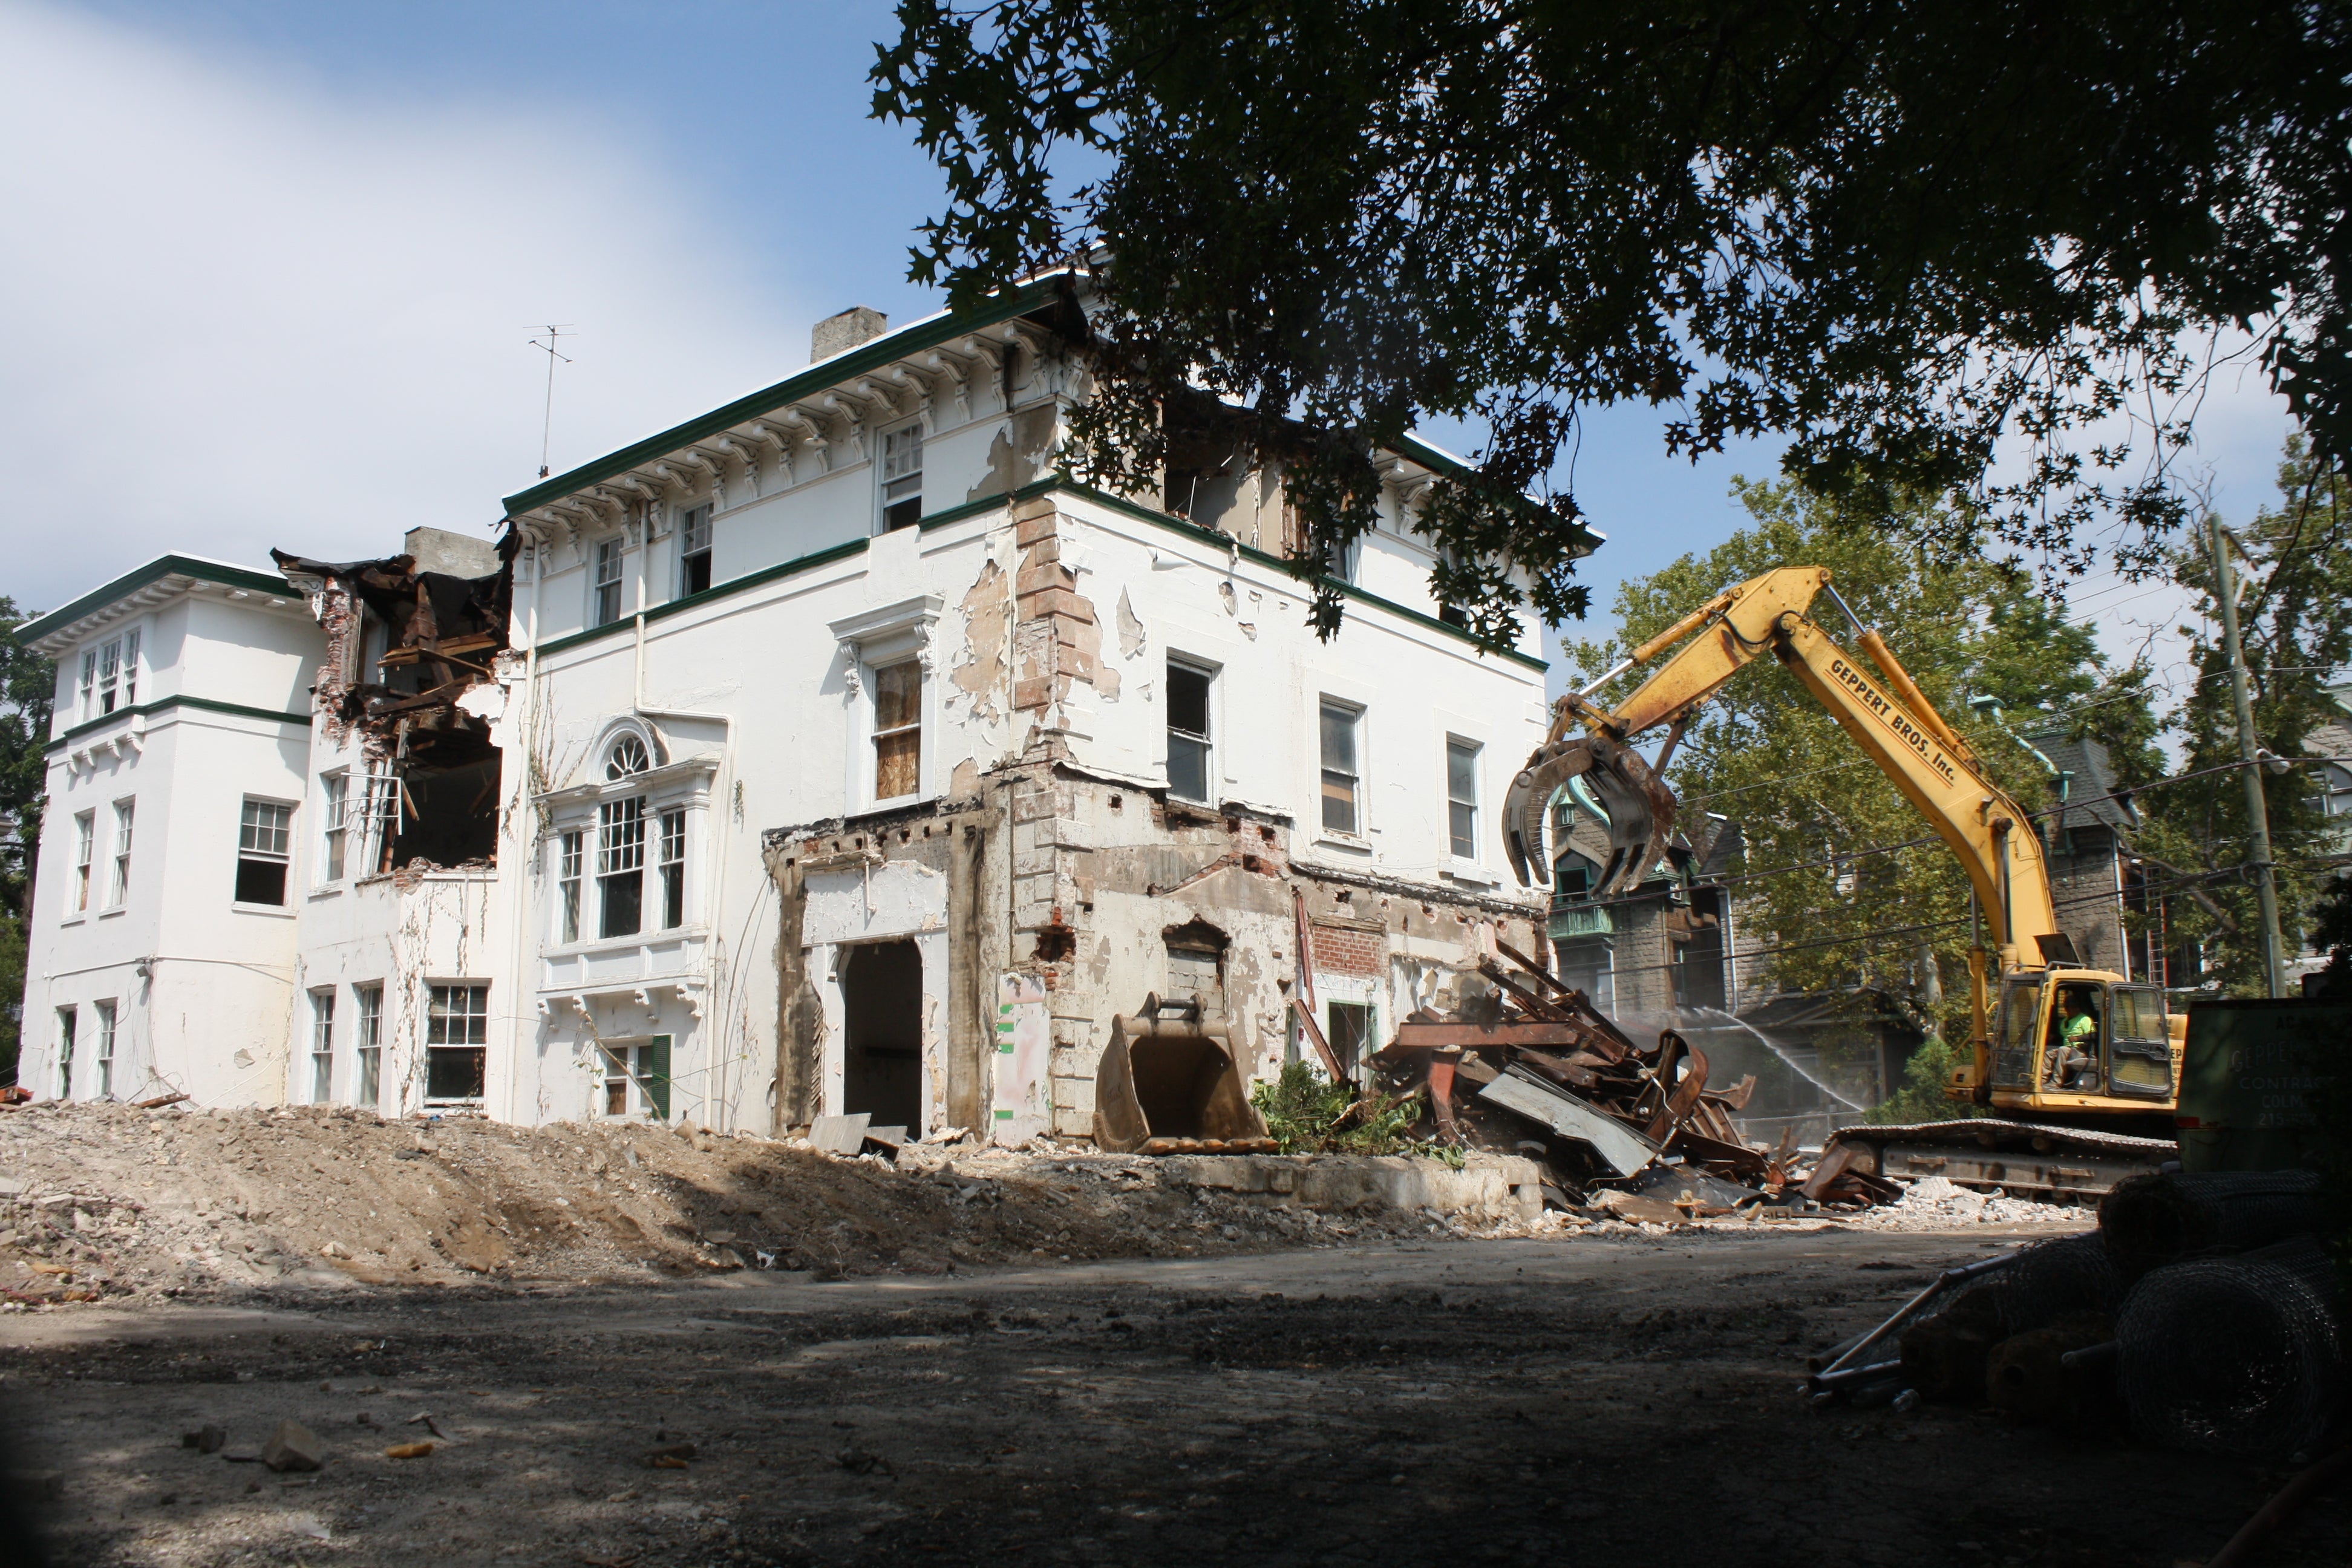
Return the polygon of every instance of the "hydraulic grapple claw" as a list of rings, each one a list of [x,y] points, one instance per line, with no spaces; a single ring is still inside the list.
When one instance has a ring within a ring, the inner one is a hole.
[[[1549,743],[1537,749],[1507,791],[1503,812],[1503,834],[1507,858],[1521,885],[1549,885],[1551,880],[1551,851],[1546,838],[1546,820],[1554,795],[1572,778],[1585,777],[1607,820],[1612,853],[1592,892],[1595,898],[1632,891],[1663,855],[1675,821],[1675,798],[1637,752],[1599,735]]]

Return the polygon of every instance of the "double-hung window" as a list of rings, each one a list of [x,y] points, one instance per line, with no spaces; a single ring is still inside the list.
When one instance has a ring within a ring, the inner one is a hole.
[[[70,912],[76,914],[86,912],[89,906],[93,861],[95,854],[95,813],[93,809],[77,814],[74,819],[76,837],[76,856],[70,899]]]
[[[1474,742],[1449,738],[1446,745],[1448,834],[1450,854],[1456,859],[1472,860],[1477,859],[1478,763],[1481,748]]]
[[[922,428],[918,424],[884,434],[880,485],[884,531],[890,531],[919,522],[921,515]]]
[[[599,937],[609,938],[634,934],[642,930],[646,826],[644,796],[629,796],[602,803],[598,809],[597,868],[600,902]]]
[[[1362,710],[1328,698],[1321,701],[1319,729],[1321,763],[1320,820],[1324,830],[1353,836],[1360,832],[1360,736]]]
[[[1211,727],[1212,672],[1171,659],[1167,666],[1167,773],[1171,797],[1205,804],[1211,801],[1213,751]]]
[[[74,1082],[74,1063],[78,1027],[78,1010],[73,1005],[57,1008],[58,1087],[57,1092],[59,1099],[70,1099],[73,1093]]]
[[[625,541],[617,536],[599,542],[594,549],[593,583],[593,599],[592,625],[602,626],[621,619]]]
[[[919,663],[910,658],[874,669],[874,702],[875,797],[879,802],[914,795],[920,792],[922,674]]]
[[[356,1079],[352,1097],[354,1105],[372,1109],[376,1106],[380,1093],[383,989],[381,984],[356,987],[357,1026],[355,1047]]]
[[[100,656],[97,647],[84,649],[81,657],[78,687],[78,717],[84,721],[100,716],[97,704],[97,675]]]
[[[350,775],[341,771],[321,775],[322,879],[328,882],[341,881],[346,876],[348,832],[351,804],[349,796]]]
[[[95,1004],[98,1032],[95,1057],[97,1072],[96,1099],[108,1100],[113,1096],[112,1077],[117,1033],[118,1005],[114,1000],[101,1000]]]
[[[479,984],[431,985],[427,1018],[425,1100],[429,1102],[478,1101],[483,1098],[486,1072],[488,986]]]
[[[243,801],[235,896],[239,903],[282,906],[285,902],[288,868],[290,859],[292,807],[286,804],[247,798]]]
[[[310,1084],[309,1100],[315,1105],[331,1102],[333,1021],[335,1007],[335,994],[331,988],[311,993]]]
[[[562,834],[559,840],[558,861],[558,882],[560,941],[567,943],[580,941],[584,859],[584,831],[574,829]]]
[[[124,904],[129,891],[135,810],[135,801],[123,799],[113,805],[113,864],[108,900],[110,908],[119,908]]]
[[[103,714],[115,712],[120,705],[121,641],[118,638],[110,639],[100,647],[98,682],[99,711]]]
[[[606,1117],[616,1119],[637,1115],[666,1122],[669,1115],[671,1037],[660,1035],[636,1046],[603,1046],[605,1065],[604,1110]]]
[[[678,595],[682,597],[707,591],[712,584],[712,505],[706,503],[684,511],[679,522],[679,569]]]
[[[686,813],[682,808],[665,811],[659,816],[658,863],[659,889],[662,901],[660,928],[674,929],[684,925],[684,908],[686,843]]]

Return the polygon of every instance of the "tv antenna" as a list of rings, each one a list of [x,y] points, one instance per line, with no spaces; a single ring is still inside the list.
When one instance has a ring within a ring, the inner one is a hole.
[[[557,346],[562,335],[578,335],[571,323],[551,324],[544,328],[545,342],[535,336],[529,343],[549,355],[542,432],[542,458],[538,472],[542,480],[550,476],[549,456],[551,418],[552,383],[557,362],[572,363],[572,357],[562,354]]]

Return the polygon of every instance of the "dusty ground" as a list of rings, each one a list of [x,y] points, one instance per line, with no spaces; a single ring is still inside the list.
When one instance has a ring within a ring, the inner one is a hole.
[[[303,1310],[125,1303],[0,1319],[0,1396],[10,1403],[20,1465],[57,1474],[49,1524],[62,1562],[117,1564],[372,1563],[639,1565],[826,1562],[1213,1563],[1971,1564],[2176,1567],[2211,1553],[2279,1479],[2254,1468],[2019,1429],[1971,1412],[1811,1412],[1792,1394],[1805,1352],[1868,1321],[1937,1268],[2018,1237],[1753,1229],[1659,1238],[1383,1242],[1374,1246],[821,1282],[755,1271],[623,1286],[515,1285],[315,1293]],[[180,1447],[181,1433],[215,1422],[247,1454],[286,1416],[308,1424],[331,1450],[317,1475],[286,1476]],[[2352,1498],[2307,1513],[2271,1564],[2342,1563]],[[443,1434],[429,1458],[388,1459],[385,1446],[427,1436]],[[694,1444],[684,1468],[650,1468],[649,1449]]]

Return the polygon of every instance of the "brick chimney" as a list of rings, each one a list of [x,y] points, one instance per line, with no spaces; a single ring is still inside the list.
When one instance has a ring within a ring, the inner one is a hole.
[[[812,363],[846,352],[885,332],[887,329],[887,318],[884,313],[860,305],[817,322],[812,332]]]

